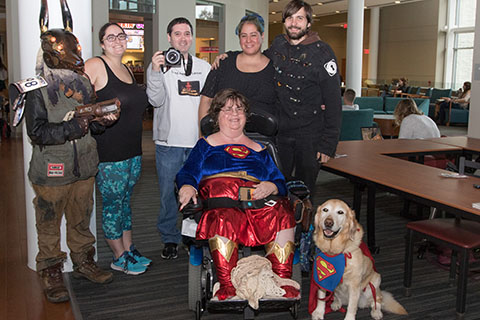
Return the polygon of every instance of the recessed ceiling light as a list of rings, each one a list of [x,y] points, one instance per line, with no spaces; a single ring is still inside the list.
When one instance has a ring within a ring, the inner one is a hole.
[[[324,5],[322,4],[324,3],[321,2],[317,3],[319,6]]]
[[[395,1],[395,4],[400,4],[401,2],[402,1],[399,0]]]
[[[334,12],[339,13],[341,12],[337,10]]]
[[[273,0],[273,2],[278,2],[280,0]]]
[[[312,17],[316,17],[317,15],[316,14],[312,14]]]
[[[276,14],[276,12],[274,11],[272,11],[271,14]]]
[[[273,23],[277,23],[277,21],[273,21]]]

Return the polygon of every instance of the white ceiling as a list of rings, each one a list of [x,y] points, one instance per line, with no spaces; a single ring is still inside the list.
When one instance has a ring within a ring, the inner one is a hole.
[[[348,0],[306,0],[312,7],[314,15],[318,17],[327,15],[334,14],[338,11],[341,13],[348,12]],[[282,11],[285,6],[290,0],[269,0],[269,22],[272,23],[277,22],[281,22],[282,18]],[[424,0],[400,0],[399,4],[395,4],[396,0],[365,0],[365,4],[366,8],[379,7],[394,5],[399,5],[413,2],[422,1]],[[357,0],[349,0],[352,1],[359,1]],[[272,12],[277,12],[273,15]]]

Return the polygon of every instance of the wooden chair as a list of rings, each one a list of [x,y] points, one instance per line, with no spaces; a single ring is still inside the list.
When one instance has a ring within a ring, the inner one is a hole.
[[[412,275],[414,240],[415,237],[425,238],[433,243],[443,245],[452,249],[452,253],[449,278],[453,282],[456,276],[457,254],[459,254],[459,273],[457,286],[456,309],[457,319],[463,319],[465,312],[469,258],[471,250],[480,247],[480,223],[474,221],[464,220],[458,219],[438,219],[415,221],[407,223],[407,233],[405,255],[404,280],[404,296],[411,296]]]

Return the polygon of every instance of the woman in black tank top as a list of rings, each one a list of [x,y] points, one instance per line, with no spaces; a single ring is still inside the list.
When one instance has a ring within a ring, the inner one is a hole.
[[[99,36],[100,44],[103,50],[102,56],[89,59],[85,65],[85,70],[95,88],[98,102],[118,97],[121,103],[121,113],[119,119],[112,125],[106,128],[104,132],[95,136],[100,161],[98,173],[96,179],[97,185],[102,195],[102,226],[106,240],[113,252],[114,256],[111,266],[112,269],[135,275],[145,272],[151,260],[141,255],[132,243],[132,230],[130,200],[133,189],[140,176],[142,151],[141,147],[143,114],[148,104],[148,100],[145,90],[137,84],[133,75],[129,68],[122,64],[121,60],[126,48],[127,37],[123,29],[115,23],[107,23],[100,29]]]

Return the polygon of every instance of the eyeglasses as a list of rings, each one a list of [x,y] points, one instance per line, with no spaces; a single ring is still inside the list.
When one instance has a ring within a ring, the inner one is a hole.
[[[107,36],[106,37],[105,39],[109,42],[114,42],[117,38],[120,41],[125,41],[127,38],[127,34],[123,33],[122,33],[115,35],[111,34]]]
[[[235,113],[242,114],[240,113],[245,113],[246,109],[244,106],[229,106],[221,109],[220,110],[228,114],[233,114],[235,110],[237,112]]]

